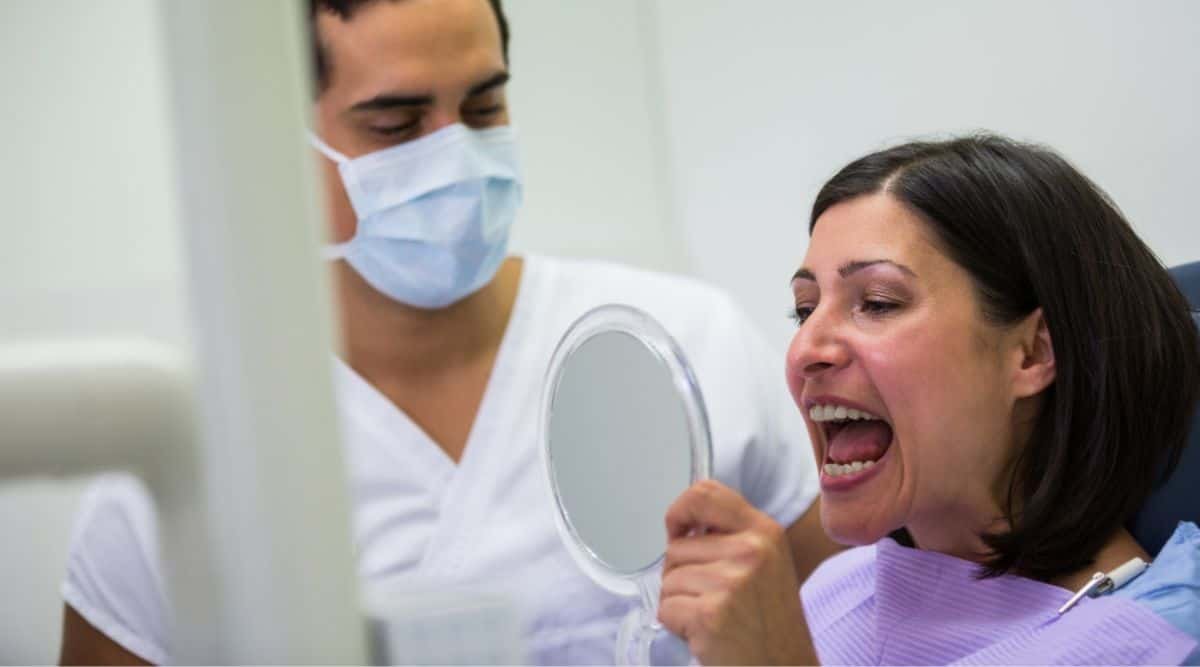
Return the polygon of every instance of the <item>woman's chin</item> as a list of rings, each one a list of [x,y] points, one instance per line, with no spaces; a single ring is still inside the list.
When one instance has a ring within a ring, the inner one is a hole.
[[[892,529],[883,522],[875,520],[863,520],[863,516],[826,505],[823,501],[822,506],[822,524],[826,534],[834,541],[845,546],[861,546],[873,544],[891,533]]]

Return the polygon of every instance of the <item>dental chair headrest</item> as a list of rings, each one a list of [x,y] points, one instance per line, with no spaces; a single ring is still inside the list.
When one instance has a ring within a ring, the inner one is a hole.
[[[1155,491],[1127,526],[1135,538],[1148,553],[1155,555],[1174,531],[1179,521],[1190,521],[1200,524],[1200,407],[1198,407],[1179,464],[1169,480]],[[1200,327],[1200,261],[1172,268],[1170,273],[1193,308],[1193,316]]]

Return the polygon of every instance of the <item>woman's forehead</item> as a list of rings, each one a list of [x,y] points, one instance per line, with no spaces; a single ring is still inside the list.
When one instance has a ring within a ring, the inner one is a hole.
[[[938,264],[949,260],[938,246],[929,225],[917,214],[885,192],[857,197],[832,206],[821,215],[813,229],[803,266],[815,274],[830,273],[849,262],[857,262],[883,260],[912,268],[919,275],[936,269]]]

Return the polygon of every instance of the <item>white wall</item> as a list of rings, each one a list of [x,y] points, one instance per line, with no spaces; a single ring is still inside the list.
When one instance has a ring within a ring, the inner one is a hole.
[[[732,290],[782,349],[792,328],[783,315],[789,304],[788,279],[804,256],[808,211],[818,188],[837,168],[863,153],[913,135],[987,129],[1049,144],[1063,153],[1112,195],[1146,241],[1168,265],[1200,259],[1200,221],[1194,202],[1200,135],[1200,4],[1191,0],[1107,0],[952,2],[921,0],[906,2],[797,2],[793,0],[659,0],[656,5],[664,105],[674,202],[695,272]]]
[[[3,189],[3,279],[0,283],[0,340],[70,332],[109,333],[140,331],[167,340],[180,340],[186,332],[181,292],[178,234],[173,221],[170,158],[162,92],[164,80],[153,0],[110,0],[98,3],[69,0],[0,3],[0,69],[5,99],[0,108],[0,136],[5,156],[0,162],[0,185]]]
[[[514,229],[513,248],[553,254],[610,258],[649,268],[686,270],[686,258],[667,208],[664,138],[657,102],[660,90],[652,21],[647,18],[653,6],[644,0],[563,1],[549,0],[506,0],[504,4],[512,30],[510,95],[514,122],[520,133],[521,151],[527,184],[525,205]]]

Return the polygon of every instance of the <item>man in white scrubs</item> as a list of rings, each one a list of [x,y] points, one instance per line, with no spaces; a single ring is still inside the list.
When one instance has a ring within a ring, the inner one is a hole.
[[[364,586],[457,587],[508,593],[522,606],[531,661],[546,663],[612,663],[616,625],[630,605],[590,583],[566,553],[553,527],[553,502],[537,461],[536,422],[544,371],[557,341],[576,317],[602,303],[625,302],[649,312],[676,337],[693,365],[711,416],[716,476],[788,529],[800,581],[833,548],[822,533],[814,504],[817,479],[806,433],[782,379],[782,358],[772,353],[725,294],[695,281],[601,263],[506,255],[506,242],[522,193],[505,95],[508,29],[498,0],[311,0],[317,76],[313,146],[322,153],[327,195],[344,351],[334,363],[359,566]],[[99,480],[88,493],[75,530],[63,592],[65,603],[63,662],[112,663],[167,662],[171,658],[154,514],[145,491],[126,475]]]

